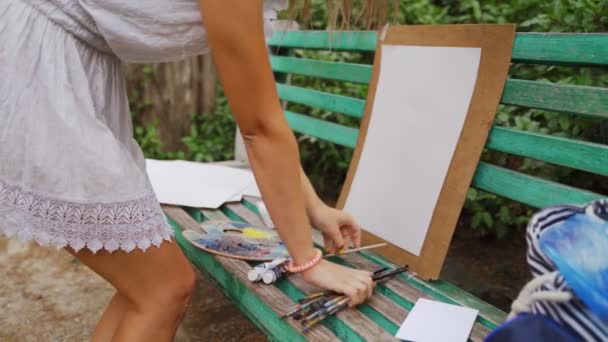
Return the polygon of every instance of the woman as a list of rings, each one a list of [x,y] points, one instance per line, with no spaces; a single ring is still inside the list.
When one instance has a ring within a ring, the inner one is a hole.
[[[327,246],[332,252],[351,243],[360,244],[359,226],[348,214],[328,207],[320,201],[300,167],[297,144],[281,112],[265,44],[265,35],[269,22],[263,20],[264,4],[262,0],[146,0],[1,0],[0,5],[0,154],[0,230],[7,235],[65,249],[115,287],[117,291],[103,315],[93,335],[93,341],[167,341],[172,339],[193,290],[194,272],[178,246],[171,242],[171,233],[149,184],[141,151],[133,139],[126,90],[120,62],[159,62],[179,59],[211,50],[234,116],[243,134],[254,173],[273,220],[292,257],[294,270],[299,270],[306,281],[320,287],[347,294],[353,306],[359,304],[372,294],[373,284],[369,273],[347,268],[319,259],[311,240],[311,223],[323,230]]]

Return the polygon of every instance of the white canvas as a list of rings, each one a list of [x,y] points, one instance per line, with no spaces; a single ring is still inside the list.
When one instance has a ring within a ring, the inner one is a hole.
[[[160,203],[203,208],[217,209],[224,203],[230,201],[236,197],[240,198],[244,189],[250,187],[252,182],[255,184],[252,173],[248,170],[210,164],[181,161],[163,161],[147,159],[146,164],[148,174],[156,195]]]
[[[420,342],[466,342],[471,332],[473,325],[478,314],[478,310],[460,306],[448,304],[421,298],[417,302],[406,318],[395,336],[401,340]],[[439,321],[442,328],[436,328]]]
[[[383,45],[379,76],[371,118],[358,166],[345,206],[346,210],[354,214],[366,230],[414,254],[419,256],[429,227],[433,212],[463,126],[475,86],[480,60],[481,48],[404,46],[400,45]]]

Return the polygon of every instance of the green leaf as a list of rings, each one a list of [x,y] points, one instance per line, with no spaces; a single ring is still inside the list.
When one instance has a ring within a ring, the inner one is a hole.
[[[486,227],[488,227],[488,228],[493,226],[493,219],[489,212],[483,212],[482,215],[482,219]]]
[[[482,217],[483,212],[477,212],[473,215],[471,223],[473,228],[479,228],[481,223]]]
[[[473,188],[470,188],[467,193],[467,199],[471,201],[475,201],[477,197],[477,190]]]
[[[559,119],[559,123],[560,127],[563,131],[567,131],[570,127],[571,123],[571,118],[570,118],[566,116],[561,116]]]

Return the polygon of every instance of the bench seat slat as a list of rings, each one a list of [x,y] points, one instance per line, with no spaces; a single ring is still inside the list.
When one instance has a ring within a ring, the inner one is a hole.
[[[608,35],[604,34],[585,34],[563,33],[517,33],[515,39],[512,54],[512,58],[515,62],[549,64],[561,64],[599,66],[608,66]]]
[[[371,298],[369,302],[365,305],[359,306],[358,309],[363,312],[390,333],[395,334],[399,326],[403,321],[407,312],[401,307],[382,295],[378,295]],[[256,211],[252,210],[249,206],[244,203],[233,203],[225,205],[230,211],[251,224],[265,226],[263,221]],[[311,292],[313,290],[307,290],[307,292]],[[401,311],[403,315],[398,315]],[[313,236],[315,232],[313,231]]]
[[[391,335],[376,322],[365,315],[358,308],[355,310],[344,310],[335,315],[336,318],[344,322],[365,341],[372,341],[376,340],[381,341],[398,341],[395,337]],[[298,275],[288,277],[290,283],[294,284],[297,288],[305,293],[311,293],[319,291],[319,289],[307,283]]]
[[[379,334],[386,333],[377,326],[368,318],[363,316],[358,312],[354,312],[341,319],[334,317],[327,321],[325,325],[327,327],[343,340],[351,341],[360,341],[369,340],[369,337]],[[226,215],[226,219],[257,224],[264,226],[263,222],[259,216],[242,204],[235,203],[221,207],[222,212]],[[275,283],[276,287],[293,300],[303,297],[305,293],[317,292],[310,285],[303,282],[297,275],[288,278],[287,281],[282,281]],[[385,337],[391,339],[390,335]],[[259,285],[263,287],[268,285]]]
[[[276,72],[302,75],[334,80],[367,84],[371,80],[372,69],[371,65],[340,62],[323,61],[303,58],[276,56],[270,56],[272,70]]]
[[[416,277],[408,276],[400,276],[401,280],[390,280],[384,284],[399,294],[389,298],[405,309],[408,310],[412,308],[416,300],[421,297],[425,298],[441,300],[449,303],[458,304],[474,308],[480,310],[480,315],[478,318],[479,328],[483,331],[494,328],[503,322],[506,317],[504,312],[489,304],[480,300],[472,295],[444,281],[438,281],[428,282]],[[361,252],[343,256],[347,263],[360,267],[370,269],[376,269],[380,267],[393,267],[394,265],[372,253]],[[242,206],[252,212],[256,216],[258,215],[256,206],[247,199],[245,199],[242,204],[235,204],[235,206]],[[246,217],[251,217],[251,214],[245,212],[245,210],[239,210]],[[383,287],[379,286],[379,291],[383,291]]]
[[[285,115],[288,122],[294,131],[318,138],[351,148],[355,147],[358,135],[358,130],[356,129],[311,117],[293,112],[285,111]]]
[[[504,104],[553,111],[571,113],[605,118],[608,117],[608,88],[561,84],[515,79],[507,80],[501,101]]]
[[[554,136],[528,132],[514,129],[495,126],[490,133],[486,147],[495,150],[548,162],[580,170],[589,171],[597,174],[608,175],[608,146],[600,144]]]
[[[318,91],[300,87],[277,83],[277,89],[280,98],[287,101],[302,104],[327,110],[333,112],[342,113],[354,117],[360,118],[363,114],[365,103],[365,101],[360,99]]]
[[[407,283],[402,280],[396,279],[391,279],[377,285],[376,292],[381,293],[388,297],[394,303],[398,304],[408,312],[412,309],[417,300],[420,298],[435,300],[432,296],[412,286],[406,286]],[[475,342],[482,342],[491,329],[495,329],[497,325],[489,321],[483,316],[484,312],[480,312],[480,316],[478,316],[471,334],[471,340]],[[373,269],[379,266],[357,254],[352,254],[344,256],[348,264],[364,269]],[[406,314],[400,320],[402,323],[407,315]],[[452,302],[455,304],[461,304],[457,302]]]
[[[603,196],[594,193],[527,175],[500,167],[481,162],[478,167],[473,180],[473,186],[482,190],[526,204],[536,208],[546,207],[564,203],[577,204],[581,205],[593,200],[602,198]]]
[[[163,209],[175,231],[175,239],[189,259],[198,267],[211,275],[213,280],[217,282],[227,295],[233,298],[245,314],[264,331],[272,335],[279,340],[299,341],[314,340],[318,341],[337,340],[336,336],[330,331],[323,327],[304,336],[300,334],[302,327],[295,321],[292,325],[285,320],[281,320],[277,312],[283,312],[291,308],[294,302],[279,290],[271,286],[257,286],[247,281],[246,274],[251,267],[245,262],[221,257],[215,257],[210,254],[202,252],[188,242],[181,233],[181,229],[194,229],[200,225],[182,209],[163,205]],[[264,317],[264,320],[254,319],[257,317]]]

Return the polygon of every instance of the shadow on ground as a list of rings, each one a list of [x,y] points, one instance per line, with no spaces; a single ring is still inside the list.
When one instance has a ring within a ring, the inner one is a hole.
[[[0,273],[3,277],[0,293],[0,341],[6,342],[69,341],[88,341],[97,320],[113,293],[113,289],[99,277],[67,253],[50,248],[43,248],[33,244],[24,244],[14,240],[0,237]],[[264,334],[260,331],[208,280],[198,272],[197,286],[192,303],[178,332],[175,342],[206,341],[266,341]]]

